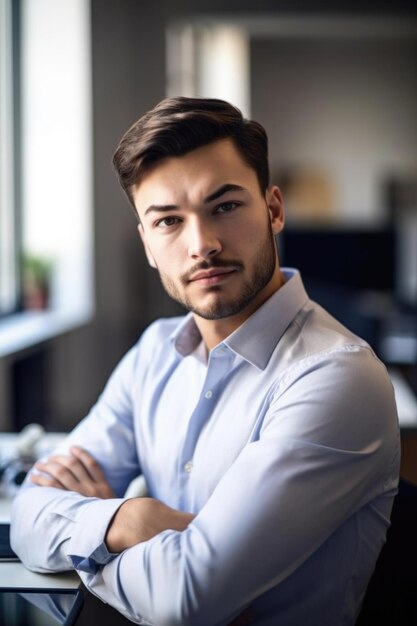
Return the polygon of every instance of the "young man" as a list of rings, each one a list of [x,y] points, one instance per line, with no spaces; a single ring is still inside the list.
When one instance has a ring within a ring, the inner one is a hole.
[[[258,123],[243,119],[239,111],[223,101],[175,98],[165,100],[137,122],[123,138],[113,159],[122,185],[139,217],[139,231],[150,264],[157,269],[167,292],[191,311],[186,317],[156,321],[118,365],[96,405],[54,456],[39,462],[15,501],[12,528],[12,546],[28,567],[42,572],[76,568],[87,587],[130,619],[142,624],[212,626],[246,622],[260,626],[353,625],[385,536],[398,477],[399,436],[393,392],[384,367],[366,343],[350,333],[307,296],[297,271],[280,269],[275,238],[284,226],[283,205],[279,188],[269,185],[266,133]],[[143,472],[151,497],[126,499],[122,496],[132,478]]]

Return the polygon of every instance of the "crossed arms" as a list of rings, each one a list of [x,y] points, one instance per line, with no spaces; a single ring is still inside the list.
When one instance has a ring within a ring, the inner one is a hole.
[[[119,507],[111,521],[105,537],[105,542],[109,552],[118,554],[137,544],[150,539],[165,530],[183,531],[195,516],[189,513],[185,513],[174,509],[153,498],[135,498],[127,500]],[[70,450],[71,454],[53,456],[43,462],[38,462],[35,467],[43,473],[38,474],[32,473],[30,477],[32,482],[39,486],[51,487],[76,492],[84,496],[104,499],[117,497],[107,481],[100,466],[92,456],[85,450],[77,446],[72,446]]]

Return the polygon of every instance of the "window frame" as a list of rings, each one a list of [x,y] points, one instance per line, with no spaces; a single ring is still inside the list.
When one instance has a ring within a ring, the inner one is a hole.
[[[19,188],[17,184],[16,175],[20,150],[20,101],[19,97],[20,87],[19,26],[20,4],[19,0],[0,0],[0,318],[20,310],[21,277],[20,272],[20,247],[19,234],[20,217]]]

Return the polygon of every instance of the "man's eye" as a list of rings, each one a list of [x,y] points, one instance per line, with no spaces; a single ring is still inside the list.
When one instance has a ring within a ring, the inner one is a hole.
[[[176,224],[180,222],[179,218],[175,217],[166,217],[156,222],[156,226],[160,228],[168,228],[173,226]]]
[[[225,213],[233,211],[233,210],[239,206],[239,203],[230,201],[229,202],[225,202],[221,204],[216,207],[216,213]]]

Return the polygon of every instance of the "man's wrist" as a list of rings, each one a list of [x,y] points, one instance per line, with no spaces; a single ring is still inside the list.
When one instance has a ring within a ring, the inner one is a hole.
[[[115,512],[109,523],[107,530],[105,535],[104,542],[109,553],[117,554],[123,551],[127,546],[123,545],[126,543],[126,536],[123,536],[121,525],[116,519],[118,517],[120,518],[121,513],[121,509],[126,506],[129,500],[127,500],[121,504],[121,505]]]
[[[105,537],[105,541],[108,551],[114,553],[119,553],[128,548],[151,539],[165,530],[184,531],[195,516],[192,514],[173,509],[159,501],[151,498],[132,498],[124,502],[118,509],[109,524]]]
[[[76,516],[70,537],[65,549],[65,553],[75,568],[87,570],[87,568],[77,567],[80,562],[88,563],[93,562],[98,566],[105,564],[115,556],[108,548],[105,542],[105,537],[110,524],[110,520],[114,518],[115,513],[125,501],[122,499],[88,499],[80,497],[79,511]]]

